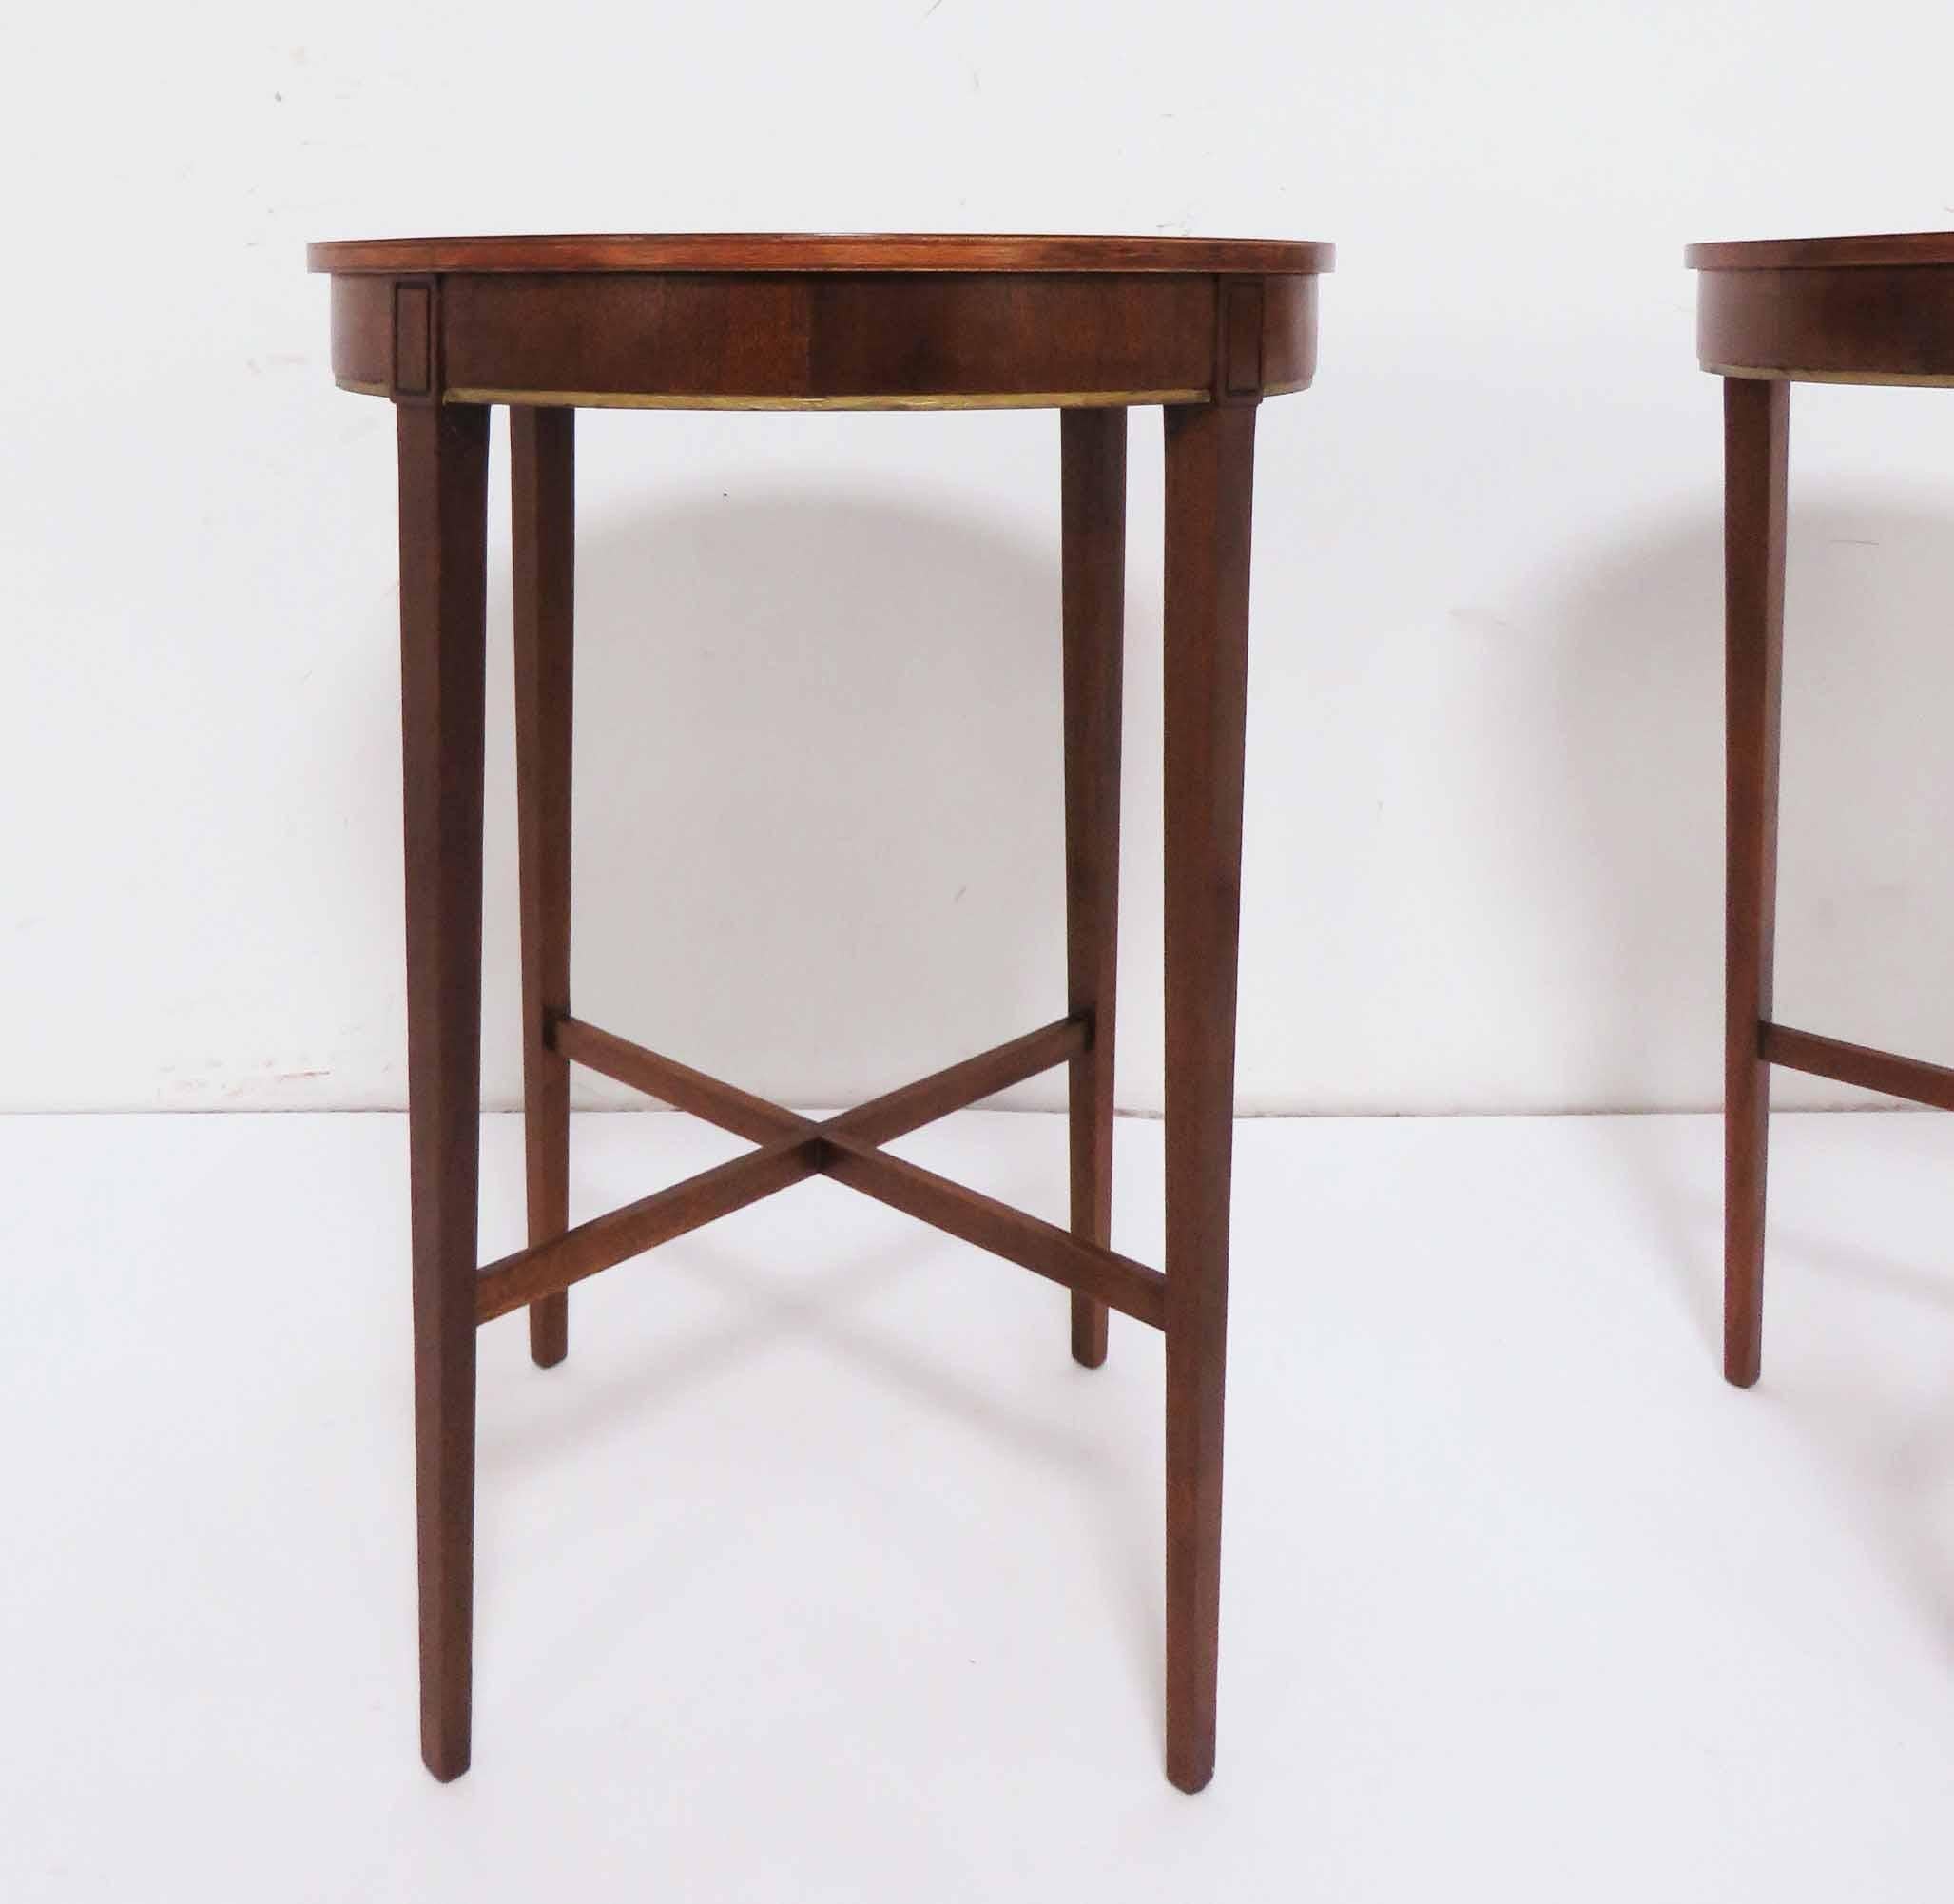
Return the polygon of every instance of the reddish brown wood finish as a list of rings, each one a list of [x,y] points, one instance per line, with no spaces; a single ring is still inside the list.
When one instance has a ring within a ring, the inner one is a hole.
[[[1896,234],[1871,234],[1784,240],[1693,243],[1686,248],[1685,261],[1688,267],[1705,271],[1830,267],[1954,265],[1954,231]]]
[[[1076,1019],[1062,1020],[889,1093],[826,1121],[822,1130],[878,1146],[1075,1058],[1086,1046],[1091,1029]]]
[[[997,272],[1018,275],[1096,272],[1316,274],[1332,268],[1333,246],[1306,242],[1163,236],[735,233],[731,234],[600,234],[416,238],[323,242],[307,247],[308,269],[337,273],[430,274],[447,272],[713,272],[803,273]]]
[[[566,1058],[753,1142],[763,1144],[807,1128],[806,1120],[766,1100],[616,1036],[574,1019],[563,1019],[552,1027],[553,1044]]]
[[[1754,1385],[1760,1373],[1770,1079],[1772,1063],[1954,1109],[1954,1074],[1937,1066],[1776,1025],[1771,1021],[1777,837],[1790,383],[1796,381],[1954,384],[1954,232],[1691,246],[1685,258],[1698,271],[1698,354],[1704,367],[1724,375],[1726,487],[1727,841],[1725,1373],[1738,1387]]]
[[[1122,410],[1070,410],[1061,416],[1062,601],[1069,1012],[1092,1025],[1092,1042],[1069,1067],[1071,1229],[1078,1239],[1104,1249],[1111,1245],[1122,718],[1127,414]],[[1072,1299],[1072,1352],[1088,1369],[1102,1365],[1108,1349],[1106,1305],[1077,1292]]]
[[[1954,1069],[1804,1032],[1774,1022],[1762,1026],[1761,1055],[1770,1063],[1944,1110],[1954,1111]]]
[[[864,273],[455,273],[422,280],[358,273],[334,277],[334,374],[342,386],[374,395],[423,395],[433,386],[452,401],[637,407],[1035,407],[1246,398],[1304,387],[1314,375],[1316,303],[1313,276],[1249,278],[1158,271],[1022,274],[956,271]]]
[[[1725,1374],[1735,1386],[1752,1386],[1759,1372],[1770,1080],[1760,1043],[1761,1026],[1770,1018],[1775,906],[1789,390],[1785,382],[1725,379],[1727,772]]]
[[[797,1137],[777,1139],[754,1151],[582,1224],[559,1235],[485,1267],[474,1281],[475,1320],[486,1323],[525,1305],[533,1305],[585,1278],[621,1263],[818,1173],[820,1165],[820,1139]]]
[[[1213,1775],[1216,1726],[1223,1439],[1252,470],[1256,409],[1244,405],[1167,412],[1165,658],[1166,1273],[1168,1628],[1167,1637],[1168,1775],[1183,1791],[1199,1791]]]
[[[1046,1276],[1067,1288],[1156,1328],[1162,1327],[1165,1304],[1162,1273],[1118,1253],[1083,1243],[1067,1231],[841,1134],[831,1137],[823,1168],[828,1175],[979,1248]]]
[[[1090,1028],[1082,1021],[1066,1018],[818,1123],[646,1048],[574,1020],[559,1020],[553,1034],[557,1048],[574,1061],[762,1145],[789,1135],[833,1134],[878,1146],[1067,1061],[1088,1047]]]
[[[1729,374],[1782,377],[1792,380],[1892,383],[1954,381],[1954,266],[1721,271],[1705,273],[1699,292],[1698,356],[1704,367]]]
[[[478,1316],[485,1322],[819,1172],[832,1177],[1157,1328],[1163,1325],[1162,1280],[1157,1272],[880,1151],[880,1144],[1083,1053],[1090,1039],[1086,1021],[1069,1018],[818,1123],[574,1019],[556,1021],[556,1048],[619,1080],[761,1144],[762,1149],[517,1253],[484,1270],[478,1281]]]
[[[512,541],[528,1224],[532,1246],[569,1229],[569,1060],[551,1046],[551,1025],[570,1009],[571,812],[573,532],[573,410],[518,407],[511,411]],[[568,1347],[568,1297],[559,1292],[535,1303],[530,1317],[532,1358],[545,1368],[562,1361]]]
[[[397,407],[404,772],[408,1065],[414,1309],[422,1753],[429,1771],[445,1781],[466,1771],[470,1758],[482,829],[487,410],[404,403]]]
[[[570,1284],[819,1173],[1055,1281],[1073,1293],[1073,1352],[1090,1366],[1103,1358],[1108,1308],[1167,1331],[1168,1774],[1190,1792],[1208,1782],[1214,1757],[1224,1383],[1252,448],[1259,399],[1307,383],[1315,363],[1315,274],[1329,267],[1328,247],[1241,241],[1048,239],[622,238],[394,241],[313,247],[313,268],[332,271],[334,373],[343,384],[395,400],[399,433],[416,1424],[424,1758],[439,1778],[468,1764],[475,1325],[528,1306],[536,1361],[562,1359]],[[583,1022],[570,1014],[573,408],[609,403],[653,407],[1052,407],[1060,409],[1069,1015],[1035,1032],[819,1123]],[[1145,400],[1167,408],[1166,765],[1168,1269],[1165,1275],[1110,1249],[1127,407]],[[511,403],[529,1247],[475,1268],[482,784],[484,488],[488,401]],[[885,1153],[890,1138],[1061,1062],[1071,1065],[1071,1230],[1061,1229]],[[568,1064],[581,1061],[748,1137],[754,1152],[582,1224],[568,1225]]]
[[[1954,232],[1692,246],[1685,257],[1701,274],[1698,290],[1697,351],[1703,367],[1727,374],[1816,381],[1954,383]]]

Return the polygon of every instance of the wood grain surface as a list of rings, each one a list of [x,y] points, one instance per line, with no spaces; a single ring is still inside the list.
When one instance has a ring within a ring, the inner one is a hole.
[[[580,271],[657,272],[1030,272],[1320,273],[1334,268],[1334,247],[1325,243],[1182,236],[760,233],[499,235],[332,241],[313,243],[306,254],[313,271],[387,273]]]

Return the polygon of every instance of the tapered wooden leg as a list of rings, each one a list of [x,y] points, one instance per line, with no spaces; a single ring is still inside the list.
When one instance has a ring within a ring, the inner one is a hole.
[[[569,1229],[569,1063],[551,1044],[550,1025],[570,1010],[574,491],[573,410],[517,406],[511,408],[516,745],[528,1221],[530,1245],[547,1243]],[[563,1361],[568,1348],[568,1295],[560,1292],[535,1302],[529,1311],[531,1356],[542,1368]]]
[[[1788,382],[1729,377],[1724,380],[1727,748],[1725,1375],[1732,1384],[1749,1388],[1760,1373],[1770,1070],[1760,1052],[1761,1027],[1770,1018],[1775,908],[1789,401]]]
[[[1105,1249],[1111,1242],[1124,610],[1127,411],[1116,409],[1069,409],[1061,413],[1064,756],[1069,1014],[1091,1020],[1092,1045],[1069,1066],[1071,1231],[1081,1240]],[[1104,1302],[1075,1292],[1071,1295],[1072,1355],[1089,1369],[1104,1363],[1109,1312]]]
[[[428,1769],[444,1781],[467,1770],[470,1756],[483,769],[484,587],[488,411],[474,406],[398,404],[408,1045],[422,1748]]]
[[[1170,407],[1166,411],[1165,741],[1167,1585],[1167,1769],[1172,1783],[1191,1793],[1209,1781],[1215,1749],[1226,1341],[1254,406],[1244,406]]]

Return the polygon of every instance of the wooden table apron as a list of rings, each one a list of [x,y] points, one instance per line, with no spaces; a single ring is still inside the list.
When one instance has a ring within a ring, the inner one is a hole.
[[[1740,1388],[1755,1384],[1760,1372],[1770,1083],[1772,1064],[1954,1110],[1954,1070],[1785,1026],[1774,1020],[1772,987],[1777,865],[1790,395],[1791,382],[1954,386],[1954,232],[1692,245],[1685,259],[1699,274],[1697,348],[1702,368],[1724,377],[1727,793],[1725,1279],[1725,1376]]]
[[[396,403],[399,473],[410,1120],[423,1759],[437,1778],[455,1778],[470,1763],[475,1331],[480,1323],[527,1306],[535,1362],[564,1359],[570,1284],[807,1176],[822,1173],[1056,1282],[1071,1292],[1073,1355],[1089,1368],[1104,1360],[1109,1308],[1165,1331],[1167,1383],[1167,1771],[1183,1790],[1200,1790],[1214,1768],[1223,1418],[1253,441],[1259,401],[1310,382],[1324,245],[1208,240],[705,237],[364,241],[312,247],[312,268],[331,272],[333,368],[339,384]],[[1052,1024],[820,1123],[574,1018],[570,1000],[574,409],[609,407],[746,409],[1058,408],[1068,1001]],[[1164,653],[1166,1248],[1164,1273],[1110,1247],[1128,408],[1158,404],[1167,421]],[[491,405],[510,405],[529,1247],[487,1267],[476,1261],[487,441]],[[891,1156],[890,1138],[1062,1062],[1070,1068],[1071,1224],[1060,1229]],[[725,1164],[572,1228],[568,1217],[569,1064],[590,1067],[746,1137],[756,1148]]]
[[[333,370],[341,386],[368,394],[464,403],[660,408],[949,408],[1166,404],[1249,400],[1307,386],[1314,370],[1315,279],[1165,275],[883,274],[623,274],[578,276],[513,273],[420,277],[337,276],[332,284]]]

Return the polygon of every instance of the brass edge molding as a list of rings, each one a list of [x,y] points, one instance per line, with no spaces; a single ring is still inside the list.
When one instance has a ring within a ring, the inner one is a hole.
[[[1935,374],[1891,372],[1823,371],[1805,369],[1728,365],[1704,361],[1699,366],[1707,373],[1748,379],[1871,386],[1912,387],[1954,387],[1954,373]]]
[[[1146,392],[1034,393],[963,397],[736,398],[722,396],[645,395],[463,388],[444,392],[443,401],[551,407],[774,411],[864,410],[926,411],[958,409],[1121,407],[1209,402],[1211,391],[1191,388]],[[392,394],[385,383],[336,376],[335,385],[348,393],[385,398]],[[1311,386],[1308,379],[1267,384],[1263,397],[1295,394]],[[1778,373],[1730,371],[1730,375],[1765,376]]]
[[[958,395],[802,397],[750,397],[719,395],[515,390],[500,388],[451,387],[442,394],[446,402],[551,407],[797,412],[802,411],[919,411],[1074,407],[1112,407],[1208,402],[1212,393],[1201,388],[1110,392],[1038,392]]]

